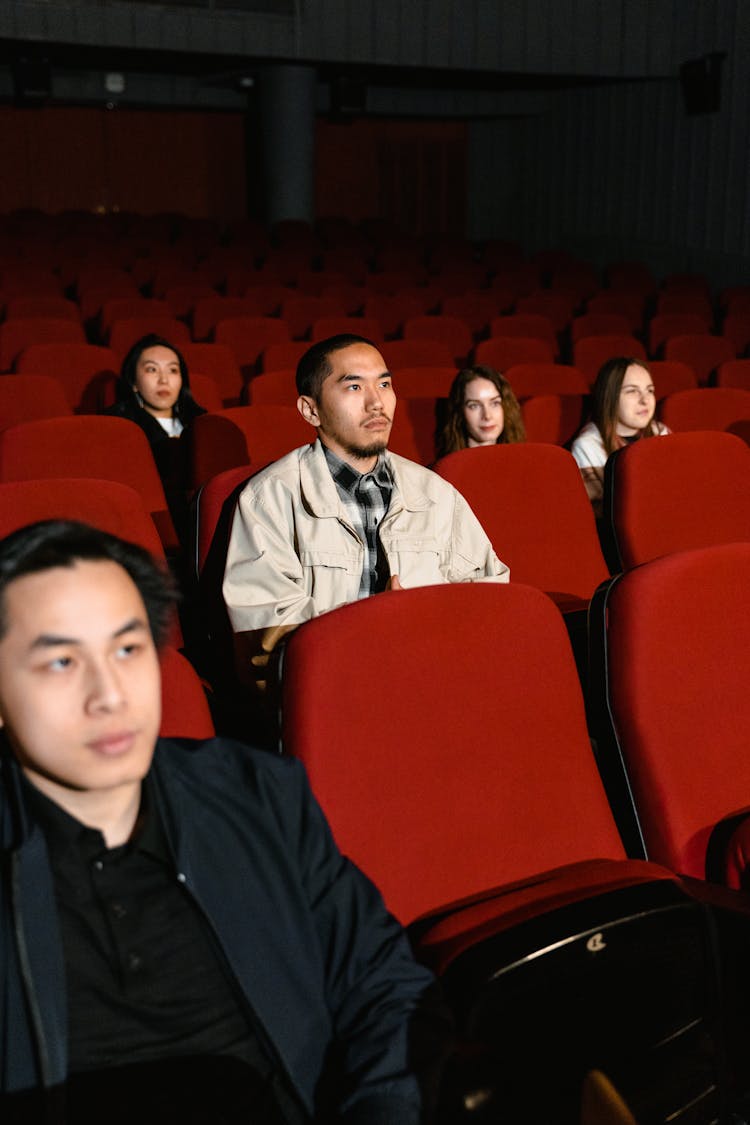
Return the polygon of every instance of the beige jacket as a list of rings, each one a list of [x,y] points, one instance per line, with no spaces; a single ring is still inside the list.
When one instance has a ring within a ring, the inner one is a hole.
[[[337,606],[357,600],[365,546],[347,519],[321,445],[319,441],[295,450],[251,479],[240,496],[230,537],[223,589],[223,593],[235,633],[300,623]],[[403,587],[482,580],[509,581],[509,568],[498,560],[484,531],[465,500],[450,484],[420,465],[389,452],[394,484],[390,507],[380,526],[380,539],[392,575],[398,575]]]

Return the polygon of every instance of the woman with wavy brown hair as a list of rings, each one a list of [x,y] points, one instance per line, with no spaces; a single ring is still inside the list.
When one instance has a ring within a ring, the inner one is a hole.
[[[457,450],[525,440],[525,431],[518,402],[508,381],[495,369],[481,364],[460,371],[454,380],[449,393],[447,418],[438,439],[438,456],[442,457]]]

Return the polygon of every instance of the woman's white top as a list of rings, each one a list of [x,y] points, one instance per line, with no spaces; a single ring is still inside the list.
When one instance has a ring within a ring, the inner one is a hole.
[[[608,455],[605,449],[600,431],[594,423],[590,421],[580,432],[573,443],[571,450],[573,457],[580,468],[595,467],[603,467],[607,461]],[[663,436],[671,432],[664,424],[656,422],[658,436]]]
[[[184,429],[182,422],[177,418],[173,417],[167,418],[158,417],[156,419],[161,426],[165,431],[169,437],[179,437]]]

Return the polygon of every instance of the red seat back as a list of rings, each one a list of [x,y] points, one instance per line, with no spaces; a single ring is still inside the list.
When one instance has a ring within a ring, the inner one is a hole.
[[[315,432],[304,420],[295,406],[271,405],[255,405],[231,408],[197,417],[192,426],[193,471],[192,475],[193,487],[198,487],[217,474],[240,465],[252,466],[252,471],[256,472],[296,448],[314,440]]]
[[[32,421],[14,426],[0,433],[0,481],[22,481],[68,477],[84,477],[127,484],[138,492],[146,509],[154,518],[165,545],[176,546],[176,539],[169,515],[163,488],[146,435],[137,425],[123,418],[96,416],[73,416]]]
[[[0,324],[0,372],[6,372],[12,370],[16,361],[23,350],[34,344],[49,343],[86,343],[85,334],[80,322],[64,318],[33,317],[25,319],[16,319]]]
[[[642,343],[633,336],[616,334],[607,336],[585,337],[575,342],[573,350],[573,364],[580,369],[592,384],[600,369],[607,360],[620,356],[646,360],[646,354]]]
[[[215,382],[225,406],[238,404],[242,388],[242,376],[239,365],[231,349],[225,345],[213,343],[184,343],[179,346],[190,371],[195,370],[211,377]]]
[[[0,377],[0,429],[30,420],[64,416],[72,413],[62,387],[58,381],[45,375],[19,375],[5,374]]]
[[[699,333],[673,336],[666,340],[664,351],[665,359],[688,363],[694,371],[700,383],[705,385],[716,368],[725,361],[735,358],[737,353],[734,342],[725,337]]]
[[[726,542],[750,540],[750,448],[735,435],[715,432],[692,432],[639,441],[615,453],[610,460],[605,478],[604,510],[610,520],[622,567],[629,568],[676,551]]]
[[[192,665],[175,648],[165,647],[160,653],[162,684],[162,713],[160,735],[165,738],[210,739],[216,734],[209,706],[199,677]]]
[[[572,440],[582,426],[584,396],[573,394],[540,394],[523,399],[521,406],[527,442],[541,442],[564,445]]]
[[[553,363],[556,351],[552,344],[547,340],[536,337],[527,337],[497,336],[480,342],[474,350],[474,362],[491,366],[502,373],[512,366],[527,363]]]
[[[405,339],[420,339],[436,340],[445,344],[450,350],[452,358],[457,362],[463,362],[472,348],[473,340],[471,331],[467,324],[456,317],[437,315],[433,316],[419,316],[408,319],[404,324],[403,331]]]
[[[512,581],[527,583],[556,596],[558,600],[571,599],[589,599],[597,585],[609,575],[599,544],[594,517],[579,471],[569,452],[551,444],[518,443],[478,449],[466,449],[449,455],[435,464],[435,471],[453,484],[469,503],[488,535],[497,554],[510,568]]]
[[[16,369],[19,373],[30,373],[54,376],[63,387],[69,404],[76,413],[95,413],[102,405],[105,392],[113,383],[120,365],[118,357],[111,349],[85,343],[38,343],[25,348],[17,360]]]
[[[750,756],[747,751],[747,732],[750,725],[750,694],[747,689],[750,645],[750,543],[734,543],[668,555],[628,572],[614,582],[595,619],[600,630],[606,621],[606,702],[617,737],[613,754],[622,757],[649,858],[697,878],[705,877],[706,850],[713,827],[730,814],[750,807]]]
[[[384,594],[345,606],[305,623],[291,638],[285,652],[282,713],[284,748],[304,760],[314,791],[330,821],[339,846],[376,881],[390,909],[405,923],[433,908],[500,884],[593,856],[617,858],[623,854],[590,750],[577,674],[562,619],[552,603],[538,591],[513,583],[436,586]],[[352,654],[360,652],[363,638],[376,657],[377,679],[390,684],[387,713],[369,675],[351,675]],[[539,675],[540,652],[543,656],[544,676]]]
[[[566,365],[550,363],[527,363],[514,365],[505,370],[505,377],[510,383],[517,398],[535,395],[576,395],[583,396],[589,393],[589,385],[584,375],[574,367]]]
[[[694,389],[675,392],[664,400],[661,409],[661,418],[668,427],[675,431],[716,430],[736,432],[747,441],[750,418],[750,390],[726,387],[702,387]]]
[[[451,348],[441,341],[419,338],[409,339],[391,340],[384,343],[382,353],[391,371],[405,367],[430,366],[453,366],[454,362]]]

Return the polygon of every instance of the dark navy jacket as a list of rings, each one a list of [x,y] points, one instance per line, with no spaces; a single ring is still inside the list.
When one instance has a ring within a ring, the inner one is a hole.
[[[202,743],[159,741],[152,768],[156,794],[175,862],[176,877],[192,895],[213,928],[239,984],[299,1098],[312,1116],[316,1108],[316,1089],[332,1046],[343,1067],[341,1110],[347,1121],[412,1124],[420,1119],[418,1086],[409,1066],[409,1020],[432,980],[428,972],[414,963],[401,927],[388,915],[374,886],[339,852],[298,762],[251,750],[223,739]],[[24,806],[17,764],[5,751],[0,788],[0,840],[2,844],[2,879],[0,883],[0,1092],[59,1087],[66,1077],[66,1013],[65,976],[50,869],[43,835]]]

